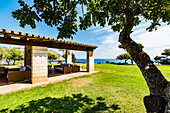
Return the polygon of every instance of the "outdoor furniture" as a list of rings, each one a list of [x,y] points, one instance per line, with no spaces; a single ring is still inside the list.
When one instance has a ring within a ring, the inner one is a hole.
[[[73,65],[73,72],[79,72],[80,70],[80,66],[78,65]]]
[[[64,74],[66,73],[79,72],[80,70],[80,66],[79,65],[67,64],[63,64],[55,66],[54,67],[54,71],[56,72],[60,72]]]
[[[2,75],[3,77],[5,73],[5,67],[0,67],[0,79]]]
[[[10,72],[9,70],[7,78],[8,79],[8,83],[11,82],[24,80],[31,79],[29,77],[30,71],[29,70],[27,71],[12,71]]]
[[[54,71],[56,72],[60,72],[64,74],[69,73],[73,72],[72,71],[72,66],[68,66],[61,64],[62,65],[54,66]]]
[[[1,81],[1,77],[6,77],[7,73],[7,69],[4,67],[0,67],[0,79]]]
[[[31,69],[28,68],[27,67],[25,71],[20,71],[19,72],[20,68],[11,68],[13,69],[8,69],[7,72],[8,73],[6,77],[8,81],[9,84],[9,82],[22,81],[31,79],[30,74],[31,76]]]
[[[53,66],[48,65],[48,77],[50,73],[51,74],[54,74],[54,68],[51,67]]]

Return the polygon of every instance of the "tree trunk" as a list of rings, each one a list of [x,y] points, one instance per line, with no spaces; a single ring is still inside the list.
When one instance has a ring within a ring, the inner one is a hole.
[[[127,61],[125,58],[125,65]]]
[[[133,59],[131,59],[131,64],[133,64]]]
[[[13,65],[15,65],[16,60],[14,59]]]
[[[9,61],[7,58],[6,61],[8,64],[9,66],[10,62],[10,58]]]
[[[150,94],[149,96],[145,96],[144,98],[144,102],[146,109],[147,112],[150,113],[170,113],[170,82],[167,81],[164,77],[160,71],[153,63],[150,58],[138,45],[138,44],[131,39],[130,36],[131,31],[134,25],[133,24],[134,18],[133,14],[133,10],[129,9],[127,9],[127,11],[125,23],[123,30],[120,33],[119,38],[119,42],[124,46],[127,51],[132,57],[135,62],[141,71],[146,81],[149,88]]]

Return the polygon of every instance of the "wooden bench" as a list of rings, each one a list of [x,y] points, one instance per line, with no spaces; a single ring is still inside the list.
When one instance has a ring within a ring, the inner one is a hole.
[[[75,72],[79,72],[80,70],[80,66],[76,65],[68,66],[69,67],[65,66],[67,67],[62,67],[59,65],[55,66],[54,67],[54,71],[56,72],[60,72],[64,74],[69,73]]]
[[[72,70],[72,66],[68,67],[55,66],[54,67],[54,71],[56,72],[60,72],[64,74],[69,73],[71,73],[73,69]]]
[[[8,82],[12,82],[17,81],[27,80],[30,79],[30,75],[29,77],[30,71],[14,71],[12,72],[8,72],[8,76],[7,79],[8,77]]]
[[[74,64],[73,68],[73,72],[79,72],[80,70],[80,66],[77,65],[76,67]]]

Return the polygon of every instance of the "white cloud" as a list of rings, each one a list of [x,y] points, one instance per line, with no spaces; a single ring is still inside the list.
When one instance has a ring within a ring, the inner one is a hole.
[[[105,58],[112,59],[117,58],[115,57],[121,54],[126,52],[122,49],[118,48],[118,43],[115,44],[101,45],[95,50],[95,58],[102,58],[100,59]]]
[[[112,59],[117,58],[115,57],[121,54],[126,52],[122,49],[118,48],[119,43],[118,42],[118,35],[120,34],[116,33],[110,33],[108,34],[107,34],[104,36],[99,37],[96,39],[100,40],[101,45],[99,45],[97,49],[95,51],[95,58],[102,58],[100,59],[105,58]]]
[[[146,50],[146,51],[152,58],[157,55],[161,55],[160,54],[165,48],[169,48],[170,46],[170,26],[164,26],[162,27],[161,27],[156,31],[151,32],[143,31],[143,33],[139,35],[135,35],[137,36],[133,38],[135,41],[144,45],[144,50]]]
[[[94,35],[97,35],[105,33],[110,33],[110,32],[114,33],[112,29],[111,30],[111,26],[107,26],[103,27],[98,26],[98,28],[97,26],[95,30],[94,27],[91,32],[94,33],[96,34]]]
[[[146,31],[146,27],[147,27],[151,24],[148,22],[146,23],[144,22],[138,26],[134,28],[134,31],[131,36],[137,43],[140,43],[144,45],[144,51],[149,54],[150,57],[153,58],[158,55],[160,55],[163,50],[167,48],[170,48],[170,26],[165,26],[159,27],[157,31],[149,32]],[[101,45],[99,45],[95,52],[95,58],[116,58],[116,56],[126,52],[122,49],[119,49],[118,46],[118,39],[119,33],[114,33],[111,29],[109,26],[107,26],[103,28],[98,27],[95,29],[93,28],[91,32],[96,34],[97,32],[97,35],[101,34],[105,34],[107,35],[103,36],[96,38],[100,41]],[[113,33],[111,33],[112,31]]]
[[[115,38],[116,39],[117,39],[116,34],[113,33],[111,34],[97,38],[98,40],[102,40],[101,41],[100,43],[105,44],[112,44],[116,42]]]

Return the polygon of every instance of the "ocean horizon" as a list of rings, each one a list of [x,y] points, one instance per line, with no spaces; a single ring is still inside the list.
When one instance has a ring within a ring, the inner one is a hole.
[[[94,63],[106,63],[106,61],[109,61],[111,64],[111,62],[118,63],[124,63],[125,61],[125,60],[111,59],[94,59]],[[76,59],[76,62],[85,63],[87,63],[86,59]],[[126,63],[131,64],[131,61],[129,60],[126,61],[128,62]],[[57,61],[51,61],[52,63],[55,62],[59,62]],[[66,60],[62,60],[62,62],[66,62]],[[50,61],[49,60],[49,62],[50,62]]]

